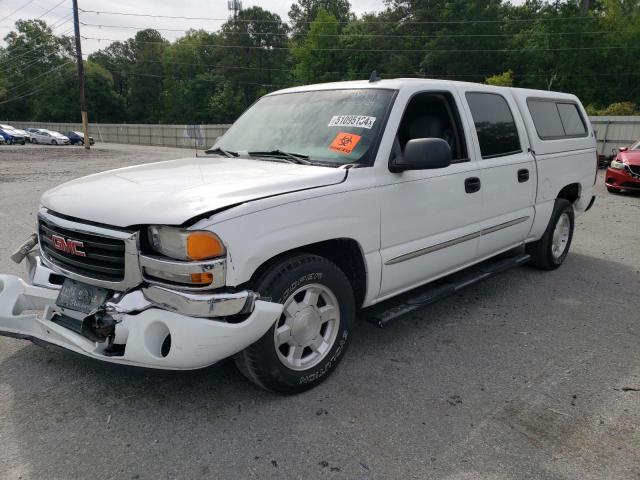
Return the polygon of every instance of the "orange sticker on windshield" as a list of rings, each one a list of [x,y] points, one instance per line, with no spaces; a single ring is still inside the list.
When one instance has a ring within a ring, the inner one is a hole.
[[[328,148],[332,150],[345,154],[350,154],[355,148],[359,142],[362,137],[353,133],[349,133],[339,132]]]

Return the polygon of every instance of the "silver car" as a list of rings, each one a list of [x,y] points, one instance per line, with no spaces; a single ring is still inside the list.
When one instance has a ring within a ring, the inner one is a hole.
[[[27,130],[31,136],[31,142],[35,144],[39,143],[55,145],[61,144],[63,145],[67,145],[71,142],[68,137],[58,132],[46,129],[42,129],[28,128]]]

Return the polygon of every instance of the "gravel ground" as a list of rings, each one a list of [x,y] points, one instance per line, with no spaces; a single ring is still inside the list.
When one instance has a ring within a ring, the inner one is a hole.
[[[170,373],[111,366],[49,348],[41,348],[24,341],[0,337],[0,479],[330,478],[413,479],[640,479],[640,196],[607,194],[600,177],[597,204],[578,221],[572,251],[563,267],[551,273],[524,267],[508,271],[381,330],[359,321],[351,348],[339,369],[319,388],[291,398],[263,392],[245,380],[228,361],[198,372]],[[188,150],[99,144],[89,152],[72,147],[0,147],[0,272],[23,273],[7,258],[14,247],[32,231],[39,194],[62,181],[110,168],[191,155]]]

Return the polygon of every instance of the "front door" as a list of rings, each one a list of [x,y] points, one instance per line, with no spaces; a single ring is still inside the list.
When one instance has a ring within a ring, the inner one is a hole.
[[[395,154],[400,154],[409,139],[436,137],[445,139],[451,145],[454,162],[449,167],[430,170],[409,171],[398,173],[384,172],[384,185],[381,189],[381,238],[382,278],[380,296],[387,297],[420,285],[470,263],[476,258],[478,245],[477,222],[481,217],[483,208],[483,193],[480,187],[480,167],[473,154],[474,150],[467,142],[470,134],[465,123],[460,120],[459,98],[455,92],[429,91],[414,95],[407,106],[397,131]]]

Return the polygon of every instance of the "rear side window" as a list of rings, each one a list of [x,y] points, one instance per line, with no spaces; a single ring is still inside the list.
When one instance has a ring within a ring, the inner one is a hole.
[[[527,104],[539,137],[543,140],[568,138],[575,137],[582,137],[587,135],[587,130],[583,119],[575,103],[541,99],[528,99]]]
[[[467,93],[466,97],[471,111],[478,137],[482,158],[490,158],[508,155],[521,152],[520,140],[518,134],[513,115],[505,98],[498,94],[490,93]]]
[[[577,136],[582,136],[586,134],[586,129],[576,105],[571,103],[556,103],[566,135]]]

